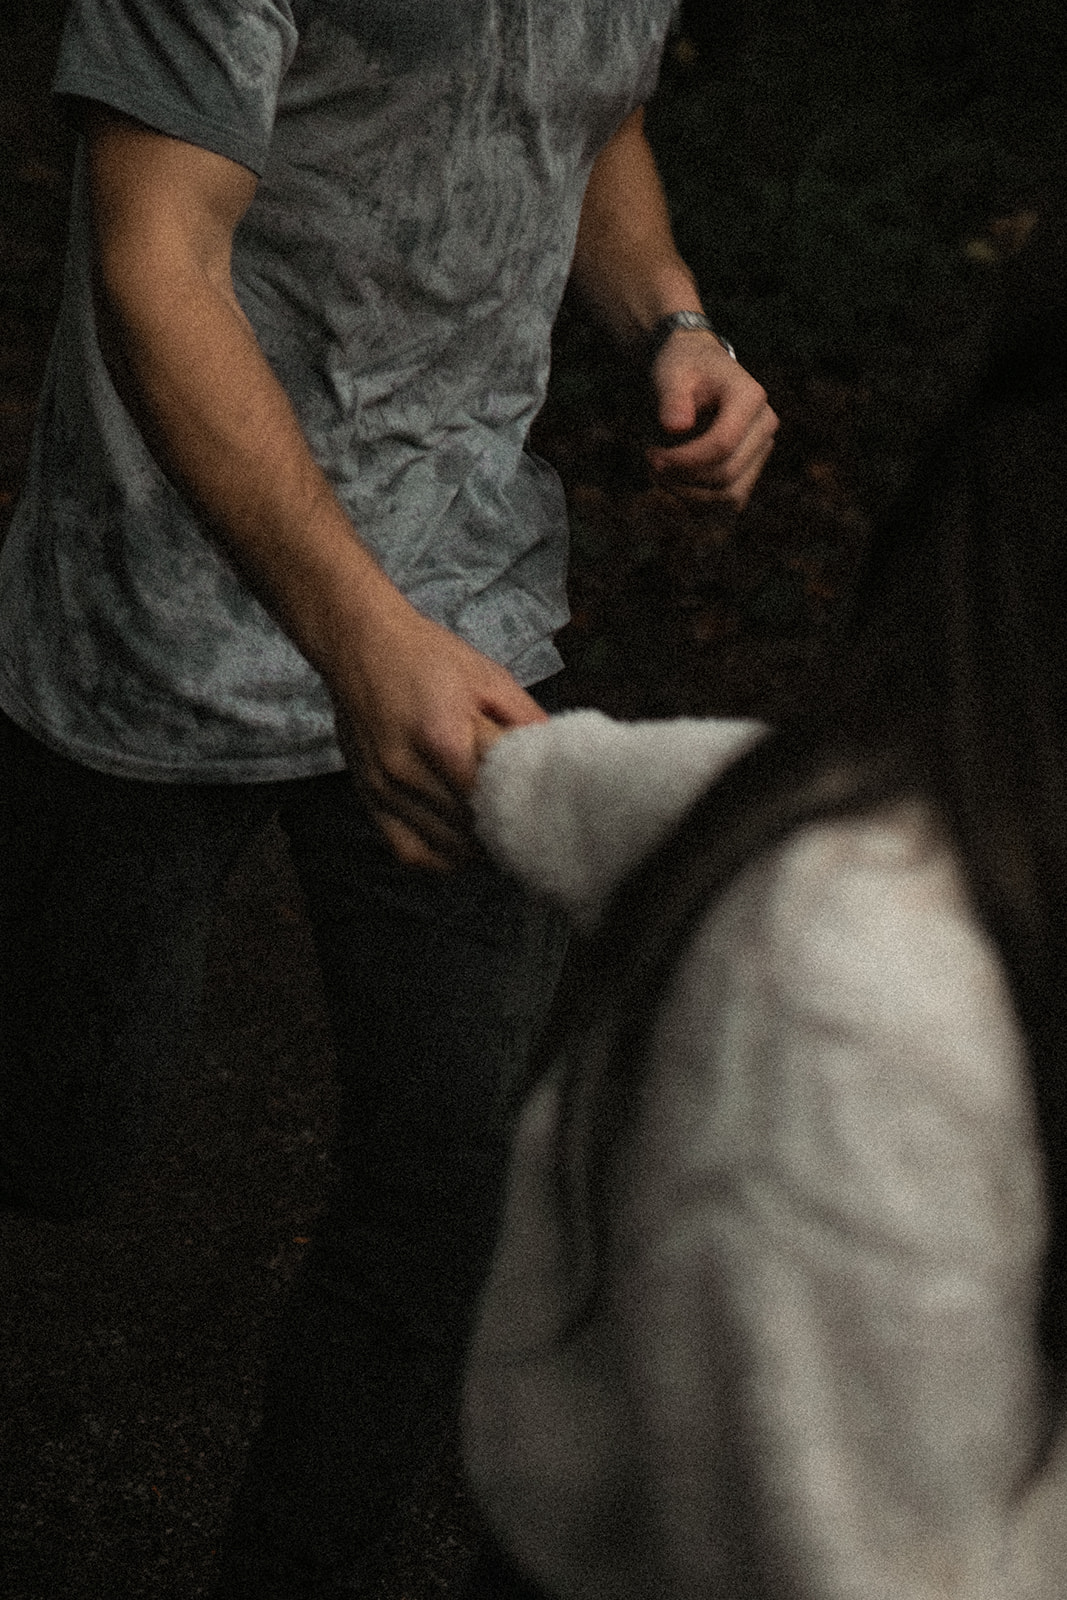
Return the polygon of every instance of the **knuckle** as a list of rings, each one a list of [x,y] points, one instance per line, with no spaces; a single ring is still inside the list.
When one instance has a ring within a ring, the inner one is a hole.
[[[427,846],[405,827],[399,824],[393,824],[386,827],[386,833],[395,854],[402,864],[414,867],[429,866],[434,859]]]

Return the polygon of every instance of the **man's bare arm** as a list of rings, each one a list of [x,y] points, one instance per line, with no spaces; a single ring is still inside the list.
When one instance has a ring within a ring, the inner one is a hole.
[[[365,548],[309,449],[286,394],[272,372],[235,297],[230,271],[233,234],[255,192],[256,178],[239,164],[100,110],[90,119],[89,138],[98,295],[102,335],[115,378],[165,469],[182,484],[257,593],[324,678],[333,696],[342,744],[388,838],[403,860],[438,866],[463,855],[467,834],[465,796],[475,779],[479,730],[485,720],[508,727],[543,719],[542,711],[505,670],[412,608]]]
[[[625,121],[595,163],[583,207],[573,271],[577,285],[623,343],[638,345],[647,340],[661,317],[677,310],[703,310],[695,281],[675,246],[662,185],[644,133],[643,112],[638,110]],[[651,374],[658,401],[660,427],[669,433],[689,434],[706,414],[712,418],[700,435],[682,444],[651,449],[648,460],[661,480],[691,500],[744,506],[770,453],[778,423],[764,391],[708,332],[680,331],[671,336],[656,357]]]

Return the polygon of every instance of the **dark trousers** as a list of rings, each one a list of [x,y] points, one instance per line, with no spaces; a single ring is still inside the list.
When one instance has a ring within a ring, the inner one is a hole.
[[[274,815],[281,821],[308,904],[337,1048],[340,1100],[336,1160],[340,1180],[277,1332],[277,1362],[222,1556],[222,1594],[284,1600],[369,1592],[383,1566],[413,1465],[448,1438],[472,1307],[490,1250],[506,1143],[508,1103],[555,982],[563,943],[558,923],[486,862],[442,877],[400,866],[381,842],[345,774],[266,785],[164,785],[109,778],[60,759],[5,722],[0,801],[0,928],[4,951],[0,1008],[8,1064],[0,1094],[0,1177],[7,1203],[54,1216],[107,1209],[168,1146],[170,1089],[195,1037],[200,982],[214,906],[226,873],[245,844]]]

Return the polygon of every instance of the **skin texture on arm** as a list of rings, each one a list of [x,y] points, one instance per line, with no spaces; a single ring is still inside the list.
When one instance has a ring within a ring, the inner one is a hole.
[[[235,297],[230,270],[233,233],[254,195],[257,179],[238,163],[96,109],[88,125],[97,297],[102,340],[115,381],[161,464],[194,501],[254,590],[323,677],[333,697],[342,749],[385,834],[402,860],[437,868],[463,858],[468,848],[467,793],[476,778],[478,733],[486,723],[507,727],[543,720],[545,714],[505,670],[414,609],[387,577],[361,541],[311,453],[287,396],[271,370]]]
[[[574,282],[621,341],[635,346],[648,338],[660,317],[677,310],[703,310],[694,279],[674,245],[665,197],[643,126],[643,110],[637,110],[623,124],[595,162],[583,207],[573,268]],[[763,389],[707,331],[676,331],[656,356],[651,373],[662,429],[684,437],[678,444],[650,449],[649,463],[661,483],[695,505],[720,503],[738,509],[744,507],[771,451],[778,424]]]

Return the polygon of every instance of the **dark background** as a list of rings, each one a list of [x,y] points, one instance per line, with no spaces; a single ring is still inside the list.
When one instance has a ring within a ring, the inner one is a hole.
[[[572,306],[561,319],[554,384],[537,436],[567,481],[575,532],[570,697],[630,715],[731,709],[779,715],[804,697],[807,670],[847,592],[866,534],[972,362],[1001,264],[1061,186],[1067,140],[1067,29],[1060,0],[845,4],[840,0],[748,0],[744,7],[689,0],[649,120],[682,243],[703,284],[709,309],[769,391],[784,423],[778,449],[749,513],[737,524],[686,516],[645,478],[640,450],[648,431],[641,384]],[[269,834],[239,867],[220,917],[200,1054],[180,1111],[180,1138],[136,1221],[68,1228],[0,1220],[0,1592],[6,1600],[189,1600],[206,1592],[214,1543],[255,1414],[264,1328],[299,1259],[329,1174],[330,1058],[305,925],[283,852]],[[0,516],[12,508],[59,286],[70,143],[45,94],[61,8],[54,0],[4,0],[0,18]],[[430,1470],[396,1596],[439,1594],[462,1564],[463,1526],[448,1478]]]

